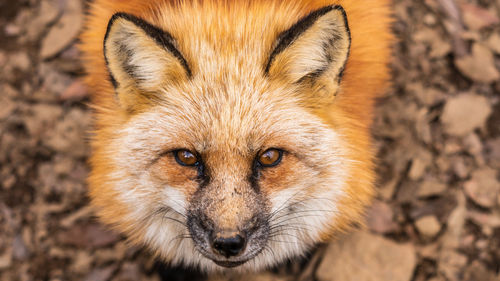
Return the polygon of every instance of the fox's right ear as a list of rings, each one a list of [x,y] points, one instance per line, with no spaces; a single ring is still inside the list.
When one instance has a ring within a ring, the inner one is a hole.
[[[119,94],[119,100],[126,99],[128,97],[120,97],[123,88],[131,94],[135,91],[144,92],[148,92],[156,90],[163,84],[189,78],[192,74],[186,60],[177,48],[177,44],[175,40],[169,33],[154,26],[141,19],[129,14],[123,13],[115,13],[109,21],[104,41],[104,55],[111,78],[113,84]]]

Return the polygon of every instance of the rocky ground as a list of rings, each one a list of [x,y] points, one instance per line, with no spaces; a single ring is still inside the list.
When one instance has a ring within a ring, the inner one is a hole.
[[[500,48],[500,0],[395,0],[395,32],[399,40],[395,46],[393,89],[378,104],[374,133],[378,152],[379,195],[367,214],[367,229],[344,237],[339,242],[320,246],[304,261],[296,261],[258,276],[245,276],[246,280],[363,280],[406,281],[487,281],[500,280]],[[82,70],[76,45],[86,4],[77,0],[2,0],[0,8],[0,280],[159,280],[156,262],[145,250],[127,246],[122,237],[106,230],[96,221],[87,205],[85,178],[88,172],[86,161],[89,151],[86,141],[91,124],[87,92],[80,80]],[[195,278],[170,269],[170,281]]]

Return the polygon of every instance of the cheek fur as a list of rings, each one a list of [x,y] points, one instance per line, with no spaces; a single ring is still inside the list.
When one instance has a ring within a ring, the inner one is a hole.
[[[315,171],[307,166],[293,155],[289,153],[286,153],[283,158],[280,164],[274,167],[266,168],[262,169],[260,173],[259,184],[260,187],[264,193],[270,193],[282,190],[295,185],[303,179],[315,174]]]
[[[197,181],[198,177],[198,172],[196,167],[188,167],[182,166],[177,163],[172,155],[166,155],[158,160],[152,167],[152,176],[154,181],[161,185],[167,185],[174,188],[184,191],[185,195],[191,194],[195,192],[199,185]]]

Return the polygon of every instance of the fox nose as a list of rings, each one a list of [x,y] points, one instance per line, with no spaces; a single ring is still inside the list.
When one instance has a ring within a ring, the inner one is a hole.
[[[245,247],[246,243],[245,234],[238,232],[238,233],[231,231],[222,231],[217,233],[212,237],[211,246],[215,252],[228,258],[232,256],[235,256],[241,253]]]

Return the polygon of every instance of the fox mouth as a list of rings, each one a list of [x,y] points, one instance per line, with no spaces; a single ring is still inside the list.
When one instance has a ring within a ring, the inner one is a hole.
[[[213,260],[213,262],[220,266],[228,268],[231,268],[236,267],[243,264],[247,262],[249,260],[237,261],[227,261]]]

